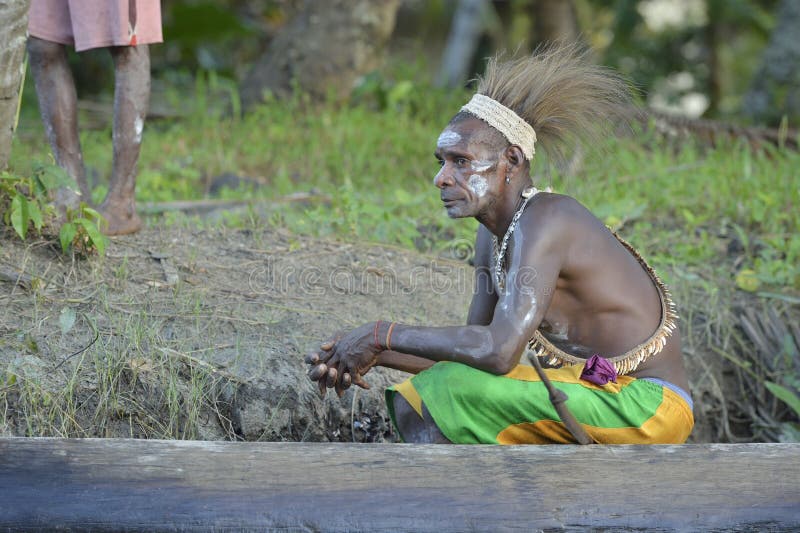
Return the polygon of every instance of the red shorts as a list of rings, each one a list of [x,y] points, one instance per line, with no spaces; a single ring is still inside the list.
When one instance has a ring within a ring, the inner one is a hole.
[[[29,34],[40,39],[63,44],[74,45],[76,51],[113,46],[124,46],[162,42],[161,12],[159,0],[31,0],[29,14]]]

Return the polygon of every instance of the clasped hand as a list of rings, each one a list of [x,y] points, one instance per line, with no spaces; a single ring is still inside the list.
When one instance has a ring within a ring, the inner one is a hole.
[[[324,397],[328,388],[335,388],[337,394],[340,398],[348,388],[353,384],[365,389],[371,388],[362,377],[377,363],[378,355],[382,349],[373,342],[374,323],[363,325],[347,333],[335,336],[321,345],[319,351],[309,353],[305,358],[305,363],[311,366],[308,375],[309,379],[317,382],[321,396]]]

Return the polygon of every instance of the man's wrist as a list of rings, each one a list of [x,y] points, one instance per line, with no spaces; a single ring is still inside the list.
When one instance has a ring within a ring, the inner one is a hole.
[[[386,330],[386,334],[384,338],[384,349],[391,351],[392,349],[392,336],[398,323],[392,322],[388,324]]]
[[[392,336],[394,335],[397,324],[396,322],[388,322],[379,320],[373,325],[372,344],[375,348],[381,351],[386,350],[392,350]]]
[[[380,329],[383,322],[379,320],[375,322],[373,327],[372,346],[378,350],[383,350],[382,344],[380,343],[381,333]]]

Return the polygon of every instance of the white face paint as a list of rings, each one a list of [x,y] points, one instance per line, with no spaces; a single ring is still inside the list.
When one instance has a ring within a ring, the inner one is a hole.
[[[488,170],[495,164],[491,161],[483,160],[476,160],[471,162],[471,169],[475,172],[484,172]]]
[[[143,126],[143,119],[137,116],[134,123],[134,139],[137,144],[141,143],[142,138]]]
[[[477,174],[474,174],[469,177],[467,184],[470,190],[479,197],[483,197],[488,189],[488,183],[486,179],[481,176]]]
[[[461,135],[454,131],[449,129],[445,129],[440,135],[437,141],[437,147],[441,148],[444,147],[449,147],[453,146],[457,144],[461,141]]]

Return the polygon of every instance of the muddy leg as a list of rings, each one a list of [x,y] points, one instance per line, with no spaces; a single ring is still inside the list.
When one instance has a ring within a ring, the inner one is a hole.
[[[103,229],[107,235],[118,235],[136,232],[143,226],[135,207],[135,190],[136,176],[144,123],[148,107],[150,91],[150,64],[148,47],[143,44],[138,46],[115,47],[109,48],[115,65],[115,89],[113,135],[113,165],[108,194],[99,209],[108,222],[108,226]]]
[[[394,394],[394,404],[395,416],[398,428],[405,441],[409,443],[432,444],[453,444],[442,433],[436,425],[424,404],[422,405],[423,417],[421,417],[405,399],[401,394]]]
[[[54,199],[58,208],[77,208],[81,200],[90,202],[90,192],[88,187],[79,139],[77,119],[77,99],[73,77],[68,65],[65,45],[30,36],[28,43],[31,70],[33,75],[40,109],[47,136],[57,164],[63,168],[77,183],[80,195],[66,188],[56,191]]]

